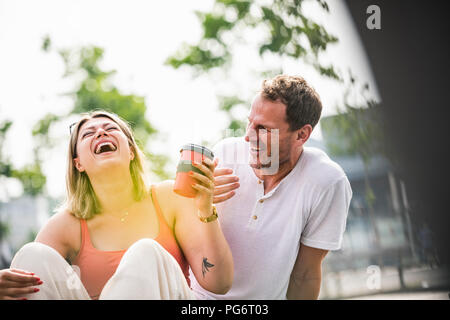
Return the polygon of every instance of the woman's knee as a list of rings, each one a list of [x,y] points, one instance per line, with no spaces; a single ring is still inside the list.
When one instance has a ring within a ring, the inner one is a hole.
[[[148,238],[144,238],[137,241],[132,245],[130,246],[122,259],[122,263],[137,263],[141,265],[148,263],[153,263],[159,261],[169,261],[177,264],[175,258],[163,247],[156,241],[152,239]]]
[[[27,267],[25,266],[29,265],[33,266],[37,264],[47,263],[51,264],[58,260],[65,260],[56,250],[42,243],[38,242],[31,242],[24,245],[15,255],[11,263],[11,267],[14,268]]]
[[[144,238],[137,241],[130,246],[130,248],[126,251],[143,251],[147,253],[152,252],[158,251],[165,250],[158,242],[152,239],[148,238]]]

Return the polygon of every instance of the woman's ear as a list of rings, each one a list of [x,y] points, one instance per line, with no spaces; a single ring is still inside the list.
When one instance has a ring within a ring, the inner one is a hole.
[[[85,170],[81,164],[80,163],[78,158],[74,158],[76,159],[73,159],[75,168],[80,172],[84,172]]]
[[[130,152],[130,161],[134,160],[134,158],[135,156],[133,151],[131,149]]]

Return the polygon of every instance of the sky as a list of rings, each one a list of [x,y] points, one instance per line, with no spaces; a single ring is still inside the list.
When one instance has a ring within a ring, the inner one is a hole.
[[[216,141],[220,138],[227,124],[227,120],[218,109],[216,94],[237,93],[251,100],[262,81],[257,75],[257,71],[270,67],[279,66],[293,74],[301,75],[314,87],[321,97],[324,117],[336,113],[336,105],[342,98],[344,87],[331,80],[326,80],[300,61],[288,61],[271,58],[259,59],[256,51],[246,45],[239,46],[235,51],[234,64],[227,77],[221,72],[213,72],[207,76],[194,77],[191,69],[183,68],[176,70],[164,64],[167,57],[175,53],[183,42],[195,44],[201,36],[200,23],[194,12],[211,10],[214,0],[183,1],[179,0],[151,1],[72,1],[62,0],[48,1],[0,0],[0,120],[9,119],[14,121],[3,150],[18,168],[30,162],[32,145],[31,129],[36,122],[49,112],[64,114],[71,108],[73,101],[63,93],[75,90],[75,81],[62,78],[64,64],[56,52],[45,53],[41,50],[42,40],[46,35],[50,36],[54,49],[81,47],[85,45],[95,45],[104,48],[105,52],[101,66],[106,70],[117,70],[112,80],[122,93],[143,96],[148,107],[146,117],[160,132],[158,139],[152,143],[151,150],[168,155],[171,160],[169,167],[175,170],[179,147],[188,142],[199,143],[203,140]],[[374,98],[380,99],[367,58],[343,1],[328,0],[331,14],[324,13],[313,0],[306,4],[305,12],[316,20],[322,23],[327,30],[339,38],[339,44],[329,47],[323,61],[332,63],[342,70],[351,69],[358,79],[369,83]],[[58,138],[59,145],[45,156],[43,169],[47,177],[47,191],[50,196],[59,197],[64,194],[65,186],[66,151],[68,142],[68,126],[73,118],[52,128],[52,135]],[[17,182],[8,181],[8,192],[10,196],[20,195],[21,189]],[[256,31],[245,36],[256,41],[262,35]],[[312,137],[321,140],[319,127],[314,130]],[[245,112],[241,112],[240,117],[246,118]]]

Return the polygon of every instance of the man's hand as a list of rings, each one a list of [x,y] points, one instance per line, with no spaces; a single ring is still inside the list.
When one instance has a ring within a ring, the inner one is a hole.
[[[240,184],[238,183],[239,179],[236,175],[231,175],[233,172],[233,170],[228,168],[219,168],[214,171],[214,185],[215,183],[214,192],[213,203],[216,204],[225,201],[229,199],[235,195],[235,189],[239,188]],[[216,167],[218,163],[217,157],[214,161]]]
[[[26,300],[23,295],[37,292],[39,289],[34,287],[43,283],[34,273],[29,272],[17,269],[4,269],[0,271],[0,300]]]

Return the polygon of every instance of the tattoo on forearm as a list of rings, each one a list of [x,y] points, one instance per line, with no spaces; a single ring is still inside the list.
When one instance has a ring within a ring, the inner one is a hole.
[[[208,262],[206,257],[203,257],[202,266],[202,274],[204,279],[206,272],[210,271],[209,268],[214,267],[214,264],[212,264],[209,262]]]

